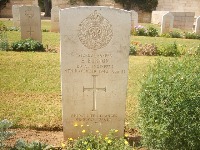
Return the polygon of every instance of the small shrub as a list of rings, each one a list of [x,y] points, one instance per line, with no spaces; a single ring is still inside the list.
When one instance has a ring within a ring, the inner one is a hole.
[[[196,56],[189,56],[181,58],[174,58],[169,60],[165,60],[161,59],[156,62],[154,66],[150,67],[149,71],[142,85],[139,98],[140,106],[140,129],[142,136],[142,141],[144,145],[149,149],[186,150],[195,150],[199,149],[200,145],[200,102],[200,57]]]
[[[176,31],[171,31],[170,33],[169,31],[169,36],[172,38],[181,38],[182,37],[180,32]]]
[[[188,39],[200,39],[200,35],[199,35],[195,33],[190,32],[186,32],[185,34],[185,38]]]
[[[43,46],[40,42],[30,39],[25,39],[27,40],[23,40],[13,43],[11,46],[14,51],[44,51],[44,47]]]
[[[34,141],[30,143],[28,143],[21,139],[19,139],[15,144],[13,148],[10,149],[13,150],[51,150],[49,149],[53,150],[54,148],[51,146],[50,145],[41,143],[37,141]]]
[[[145,45],[140,44],[138,50],[139,48],[138,53],[139,55],[154,56],[158,55],[157,54],[157,46],[154,44],[143,44]]]
[[[6,31],[19,31],[19,28],[15,27],[8,27],[7,26]]]
[[[136,55],[137,54],[136,47],[135,46],[131,44],[130,46],[130,50],[129,55]]]
[[[150,26],[150,27],[147,28],[147,36],[155,37],[158,36],[158,30],[155,28]]]
[[[178,49],[176,42],[172,43],[174,44],[163,45],[159,48],[161,49],[158,49],[158,54],[164,56],[180,56],[181,54],[181,53]]]
[[[147,34],[147,32],[144,26],[138,25],[139,26],[135,26],[135,31],[134,29],[133,35],[138,36],[146,36]]]
[[[3,149],[5,146],[4,142],[10,137],[14,135],[14,132],[10,131],[7,130],[12,126],[12,122],[11,122],[6,119],[5,119],[1,121],[0,122],[0,149]]]
[[[49,32],[49,30],[47,29],[42,29],[42,32]]]
[[[83,137],[76,140],[74,140],[71,138],[69,138],[69,139],[65,147],[66,147],[67,150],[79,150],[77,149],[84,150],[132,150],[132,149],[129,145],[127,141],[123,138],[117,138],[115,134],[116,131],[119,131],[117,130],[111,130],[109,134],[105,137],[103,137],[100,133],[94,134],[89,134]]]

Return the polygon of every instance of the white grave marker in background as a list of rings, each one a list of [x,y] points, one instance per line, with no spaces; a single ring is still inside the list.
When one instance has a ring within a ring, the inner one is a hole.
[[[21,38],[24,39],[31,38],[40,42],[42,41],[41,24],[41,17],[40,8],[37,6],[21,6],[19,10],[20,10],[20,20],[21,34]]]
[[[19,27],[20,25],[20,17],[19,8],[23,5],[14,5],[13,4],[12,9],[13,23],[15,27]]]
[[[54,32],[59,32],[59,13],[60,9],[57,5],[55,8],[54,6],[51,10],[51,31]]]
[[[195,32],[196,34],[200,34],[200,16],[196,19]]]
[[[161,27],[161,34],[170,32],[173,28],[174,17],[171,13],[167,13],[162,16]]]

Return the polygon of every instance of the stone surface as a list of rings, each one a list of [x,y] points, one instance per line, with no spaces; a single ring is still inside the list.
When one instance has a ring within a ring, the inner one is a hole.
[[[60,28],[59,27],[59,13],[60,9],[57,5],[55,8],[54,6],[51,10],[51,31],[54,32],[59,32]]]
[[[136,11],[132,10],[131,11],[131,29],[134,30],[134,27],[137,26],[138,26],[138,13]]]
[[[37,6],[21,6],[19,10],[20,10],[20,19],[21,35],[21,39],[24,39],[31,38],[40,42],[42,41],[41,26],[41,15],[40,8]]]
[[[110,129],[116,129],[119,136],[123,136],[124,130],[126,96],[128,73],[128,63],[130,40],[131,18],[131,13],[123,10],[106,7],[78,7],[74,8],[64,9],[60,11],[60,24],[61,46],[61,69],[62,91],[63,121],[64,138],[66,139],[70,137],[75,138],[79,137],[83,135],[82,131],[89,132],[95,132],[97,130],[104,135],[108,133]]]
[[[13,5],[12,8],[13,24],[15,27],[19,27],[20,25],[20,18],[19,7],[23,6],[21,5]]]
[[[195,28],[195,32],[196,34],[200,34],[200,16],[196,19]]]
[[[173,28],[174,16],[170,13],[166,13],[168,14],[163,15],[161,25],[161,34],[170,32]]]
[[[170,12],[168,11],[152,11],[151,23],[156,24],[161,24],[162,18],[162,16],[165,14]]]

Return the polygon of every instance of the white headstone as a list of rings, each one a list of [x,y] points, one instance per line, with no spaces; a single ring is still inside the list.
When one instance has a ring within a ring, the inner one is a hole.
[[[128,74],[128,64],[130,41],[131,17],[131,13],[123,10],[106,7],[79,7],[75,8],[71,8],[60,10],[60,24],[61,46],[61,69],[62,91],[63,119],[64,138],[66,139],[70,137],[75,138],[82,136],[81,131],[94,132],[97,130],[104,135],[108,133],[110,129],[114,129],[119,130],[118,135],[123,137],[124,130],[125,112],[126,94]]]
[[[19,27],[20,25],[20,18],[19,7],[23,6],[21,5],[14,5],[13,4],[12,9],[13,23],[15,27]]]
[[[131,11],[131,29],[134,30],[135,26],[138,26],[138,13],[136,11],[132,10]]]
[[[51,10],[51,31],[54,32],[59,32],[59,13],[60,9],[57,5],[55,8],[54,6]]]
[[[196,34],[200,34],[200,15],[198,18],[197,16],[195,27],[195,32]]]
[[[170,32],[173,28],[174,18],[174,16],[170,13],[166,13],[168,14],[164,14],[162,17],[161,26],[161,34]]]
[[[19,10],[20,10],[20,20],[21,34],[21,38],[24,39],[31,38],[40,42],[42,41],[41,24],[41,15],[40,8],[37,6],[21,6]]]

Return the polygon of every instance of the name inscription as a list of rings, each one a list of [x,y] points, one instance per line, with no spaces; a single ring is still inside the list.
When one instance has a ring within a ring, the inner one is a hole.
[[[73,66],[75,67],[66,68],[65,71],[67,73],[82,73],[99,74],[109,74],[107,73],[116,74],[124,74],[126,73],[125,69],[116,69],[112,62],[113,57],[112,54],[107,53],[103,54],[89,54],[83,53],[74,56],[72,56],[76,58],[80,61],[78,63]]]

